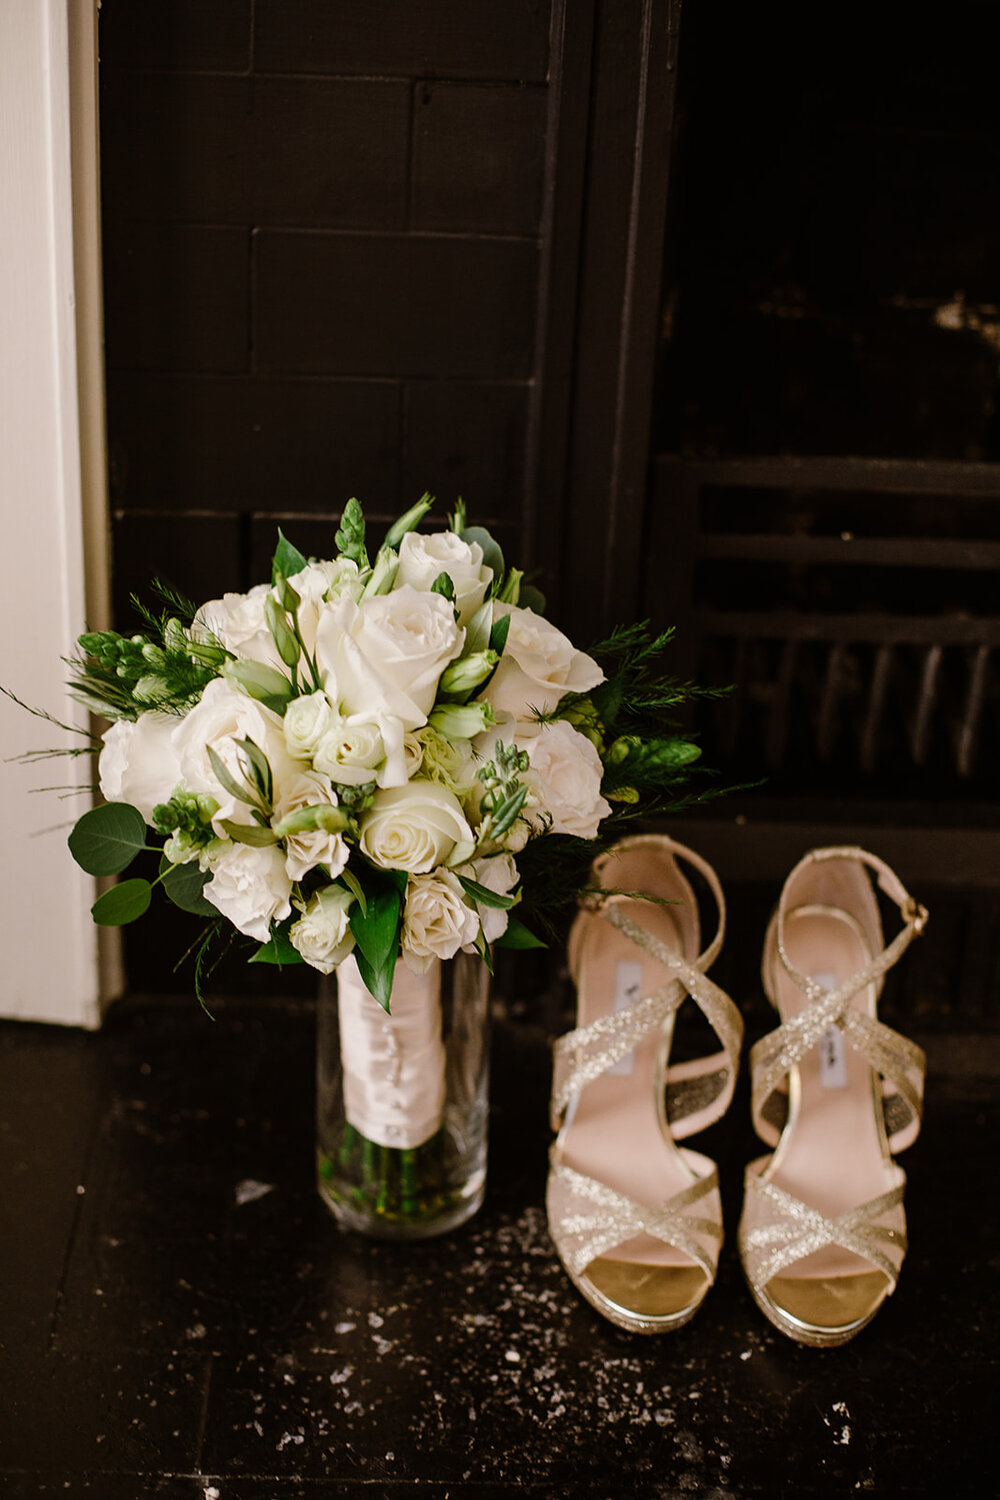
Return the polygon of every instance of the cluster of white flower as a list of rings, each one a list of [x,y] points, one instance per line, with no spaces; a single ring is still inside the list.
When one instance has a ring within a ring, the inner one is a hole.
[[[478,542],[452,531],[424,534],[409,529],[395,548],[382,548],[373,567],[347,557],[309,563],[286,578],[204,604],[191,627],[191,640],[220,647],[218,672],[184,716],[152,710],[114,724],[105,736],[99,765],[101,792],[111,802],[128,802],[156,827],[155,810],[181,797],[196,802],[205,828],[198,839],[175,832],[164,851],[174,864],[197,859],[208,877],[203,894],[239,931],[266,944],[280,924],[302,959],[327,974],[355,947],[350,921],[365,868],[406,874],[399,933],[402,958],[415,970],[503,936],[518,890],[517,854],[530,839],[552,832],[592,839],[611,808],[601,795],[603,765],[591,738],[558,713],[566,695],[586,693],[604,680],[600,667],[540,615],[517,604],[519,574],[503,591]],[[482,769],[515,762],[521,795],[514,819],[497,818]]]

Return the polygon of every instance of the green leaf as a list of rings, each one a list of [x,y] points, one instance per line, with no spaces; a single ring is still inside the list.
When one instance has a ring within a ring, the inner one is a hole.
[[[508,910],[518,902],[515,896],[503,895],[488,888],[470,878],[459,875],[458,877],[463,889],[481,905],[497,909]]]
[[[518,602],[520,607],[531,609],[535,614],[543,615],[546,607],[546,598],[534,585],[521,585]]]
[[[528,792],[527,786],[521,785],[516,793],[504,800],[494,814],[491,830],[491,836],[498,837],[508,830],[520,814],[527,798]]]
[[[474,941],[474,945],[483,960],[490,975],[493,975],[494,969],[490,948],[481,929]]]
[[[362,915],[366,917],[368,904],[366,894],[360,881],[352,870],[346,867],[340,872],[339,880],[353,893],[361,908]]]
[[[273,782],[271,768],[265,755],[252,739],[247,737],[236,742],[246,755],[251,767],[255,783],[265,802],[270,805],[273,795]]]
[[[279,527],[278,533],[279,541],[272,560],[272,585],[277,582],[279,575],[286,578],[300,572],[307,564],[307,559],[285,537]]]
[[[128,803],[107,803],[82,815],[68,837],[68,845],[73,858],[87,873],[98,876],[116,874],[124,870],[145,846],[146,826],[139,811]]]
[[[454,583],[447,571],[443,571],[436,576],[431,586],[430,592],[441,595],[451,602],[455,601],[456,596]]]
[[[269,941],[258,948],[248,961],[252,963],[261,963],[282,966],[306,962],[292,944],[286,932],[279,928],[273,934]]]
[[[382,887],[375,895],[369,894],[366,913],[359,906],[353,907],[349,920],[356,944],[355,955],[361,975],[369,991],[388,1013],[396,960],[398,952],[402,905],[402,893],[394,885]]]
[[[118,884],[98,898],[91,909],[94,921],[100,925],[115,926],[125,925],[143,915],[150,905],[151,895],[151,884],[143,879],[134,878]]]
[[[404,535],[415,528],[423,517],[431,508],[433,504],[433,499],[427,491],[422,498],[392,525],[386,535],[383,546],[397,550]]]
[[[520,950],[536,948],[544,948],[548,946],[516,918],[511,918],[505,931],[499,938],[495,940],[494,946]]]
[[[237,823],[230,820],[221,820],[221,825],[230,839],[234,842],[259,848],[272,846],[279,842],[277,836],[270,827],[265,828],[258,825]]]
[[[161,884],[169,899],[182,910],[201,916],[217,916],[217,909],[202,894],[204,886],[211,878],[210,873],[201,871],[196,861],[174,865],[164,857],[160,863]]]
[[[206,746],[210,763],[216,777],[224,789],[231,795],[243,802],[252,805],[254,799],[250,788],[246,782],[242,785],[235,779],[212,746]]]
[[[496,619],[493,624],[490,635],[489,648],[501,656],[508,638],[511,616],[507,614]]]
[[[461,533],[461,540],[469,544],[478,543],[483,550],[483,562],[493,570],[493,576],[491,592],[496,593],[503,585],[506,570],[502,551],[492,536],[484,527],[465,528]]]
[[[467,657],[489,648],[493,613],[493,601],[487,601],[475,613],[466,628],[466,636],[462,656]]]

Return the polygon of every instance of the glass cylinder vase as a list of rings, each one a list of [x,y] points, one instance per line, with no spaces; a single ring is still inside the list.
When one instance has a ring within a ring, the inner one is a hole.
[[[489,1061],[489,974],[480,956],[460,952],[451,960],[433,962],[426,974],[415,974],[401,961],[397,963],[388,1012],[368,993],[352,956],[319,984],[317,1037],[317,1183],[322,1198],[343,1226],[385,1239],[425,1238],[446,1232],[467,1220],[482,1204],[486,1180]]]

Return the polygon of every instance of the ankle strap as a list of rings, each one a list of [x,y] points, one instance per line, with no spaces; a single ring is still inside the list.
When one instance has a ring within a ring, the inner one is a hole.
[[[897,962],[914,938],[922,934],[928,920],[929,912],[910,895],[890,867],[879,858],[856,846],[834,846],[809,851],[795,867],[783,887],[777,913],[777,949],[785,970],[797,985],[812,1000],[827,996],[827,992],[808,976],[801,974],[792,963],[785,948],[784,931],[789,902],[798,874],[810,865],[833,860],[848,860],[863,864],[876,874],[878,885],[897,906],[903,919],[904,927],[894,940],[864,969],[855,974],[837,990],[846,992],[848,996],[880,977]]]

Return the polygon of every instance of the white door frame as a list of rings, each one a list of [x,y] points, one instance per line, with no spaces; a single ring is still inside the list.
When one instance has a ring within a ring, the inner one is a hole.
[[[0,7],[0,576],[0,682],[23,700],[66,722],[87,726],[87,716],[65,694],[66,657],[83,628],[104,628],[109,620],[109,565],[100,243],[96,0],[2,0]],[[65,831],[86,807],[94,770],[90,757],[55,759],[27,766],[8,762],[26,750],[82,742],[0,699],[3,855],[0,865],[0,1015],[94,1027],[121,983],[116,934],[108,942],[89,917],[96,883],[75,866],[65,846]],[[32,788],[74,786],[71,797]]]

